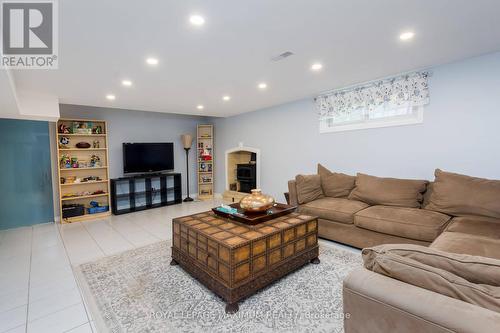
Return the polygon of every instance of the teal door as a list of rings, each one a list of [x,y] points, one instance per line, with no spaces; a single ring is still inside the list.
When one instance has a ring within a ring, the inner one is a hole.
[[[48,122],[4,119],[0,119],[0,229],[5,229],[54,221],[53,198],[51,174],[49,131]]]

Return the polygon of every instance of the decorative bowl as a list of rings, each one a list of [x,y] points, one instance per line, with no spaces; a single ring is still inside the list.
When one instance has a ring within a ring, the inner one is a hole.
[[[87,149],[91,147],[90,143],[86,142],[80,142],[76,144],[76,147],[82,149]]]
[[[275,202],[274,198],[268,195],[262,194],[262,191],[259,189],[252,189],[251,194],[241,199],[240,204],[240,208],[244,210],[245,212],[250,213],[254,212],[255,213],[262,212],[267,210],[272,207]]]

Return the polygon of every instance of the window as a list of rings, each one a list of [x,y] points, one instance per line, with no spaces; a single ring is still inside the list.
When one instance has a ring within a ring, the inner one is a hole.
[[[423,107],[418,106],[414,107],[410,106],[393,109],[381,106],[372,111],[362,110],[358,110],[348,115],[336,117],[332,116],[320,120],[320,133],[343,131],[373,128],[414,124],[423,123]]]
[[[317,108],[320,114],[320,133],[404,125],[422,123],[424,107],[429,101],[429,97],[427,81],[428,73],[418,72],[354,87],[336,91],[319,96],[315,99]]]

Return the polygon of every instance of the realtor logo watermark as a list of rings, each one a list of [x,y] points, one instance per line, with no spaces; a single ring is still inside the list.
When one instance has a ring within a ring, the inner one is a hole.
[[[5,0],[1,2],[1,50],[1,59],[0,68],[23,69],[58,69],[58,27],[57,4],[57,0],[39,0],[23,1],[13,0],[11,1]]]

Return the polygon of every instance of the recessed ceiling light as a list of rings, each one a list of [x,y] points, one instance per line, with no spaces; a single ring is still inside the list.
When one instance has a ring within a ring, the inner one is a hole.
[[[315,63],[311,66],[311,70],[316,71],[318,71],[322,69],[323,65],[320,63]]]
[[[265,89],[267,88],[267,84],[263,82],[264,83],[259,83],[258,86],[259,89]]]
[[[189,20],[192,25],[199,26],[203,25],[205,23],[205,19],[202,16],[198,15],[191,15],[189,19]]]
[[[228,101],[232,98],[230,96],[226,95],[221,98],[225,101]]]
[[[129,87],[132,86],[132,81],[130,80],[122,80],[122,85],[125,86]]]
[[[199,110],[203,110],[204,108],[204,106],[200,104],[201,105],[197,105],[197,109]]]
[[[415,35],[415,33],[411,31],[407,31],[409,32],[405,32],[400,35],[399,38],[403,41],[411,40]]]
[[[111,100],[115,100],[116,98],[116,96],[112,94],[108,94],[107,96],[106,94],[106,99]]]
[[[153,65],[153,66],[158,64],[159,62],[160,61],[156,58],[153,58],[151,57],[146,59],[146,63],[149,65]]]

